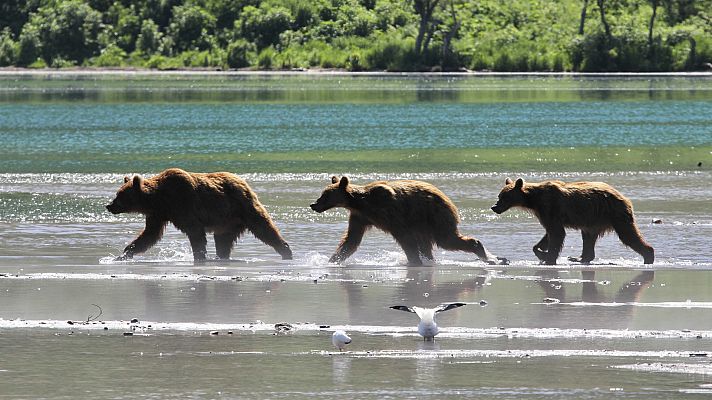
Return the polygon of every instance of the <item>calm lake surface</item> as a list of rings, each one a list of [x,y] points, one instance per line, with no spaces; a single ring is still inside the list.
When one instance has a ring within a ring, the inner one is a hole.
[[[632,399],[709,398],[712,387],[712,76],[422,75],[139,73],[3,73],[0,81],[0,398],[52,399],[97,398],[329,398]],[[129,262],[112,261],[143,227],[143,216],[110,214],[104,208],[128,174],[152,175],[170,166],[205,172],[223,170],[241,174],[258,194],[294,251],[295,260],[285,261],[250,235],[237,242],[230,262],[193,264],[187,238],[171,226],[155,248]],[[404,254],[390,237],[375,230],[368,232],[358,252],[341,266],[327,263],[346,227],[347,213],[340,209],[318,214],[308,208],[334,175],[348,175],[353,183],[402,178],[426,180],[441,188],[459,206],[462,233],[477,237],[492,253],[509,258],[509,266],[487,266],[469,254],[436,250],[434,265],[408,268]],[[506,177],[537,181],[546,179],[606,181],[632,199],[640,231],[657,252],[654,265],[649,265],[610,234],[598,242],[594,264],[585,267],[565,260],[581,252],[580,233],[570,230],[558,266],[540,266],[531,250],[544,231],[532,215],[514,210],[499,216],[490,210]],[[388,309],[392,305],[434,306],[456,300],[468,305],[437,316],[442,331],[432,344],[417,335],[417,316]],[[333,330],[346,329],[353,341],[342,354],[330,344]]]

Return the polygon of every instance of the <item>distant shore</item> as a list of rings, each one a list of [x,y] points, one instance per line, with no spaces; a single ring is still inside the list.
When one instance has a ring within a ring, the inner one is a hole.
[[[465,77],[490,76],[514,77],[518,76],[545,77],[695,77],[712,78],[712,71],[706,72],[701,71],[693,72],[617,72],[595,73],[563,72],[502,72],[480,71],[445,72],[406,72],[364,71],[356,72],[343,70],[315,69],[285,70],[227,70],[205,69],[182,69],[168,70],[121,68],[96,68],[36,69],[16,68],[0,68],[0,76],[42,76],[51,75],[68,76],[89,76],[108,75],[131,76],[272,76],[369,76],[373,77],[382,76],[461,76]]]

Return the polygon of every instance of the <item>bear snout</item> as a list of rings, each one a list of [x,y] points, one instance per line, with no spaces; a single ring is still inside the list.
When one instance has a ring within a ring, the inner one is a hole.
[[[497,214],[501,214],[505,211],[502,207],[497,204],[496,204],[491,207],[491,210]]]
[[[317,204],[319,203],[314,203],[310,205],[310,207],[313,211],[321,213],[325,210]]]
[[[121,212],[121,211],[113,202],[107,205],[106,204],[106,209],[113,214],[120,214]]]

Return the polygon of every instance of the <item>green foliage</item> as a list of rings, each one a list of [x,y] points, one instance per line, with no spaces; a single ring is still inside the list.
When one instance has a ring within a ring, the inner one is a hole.
[[[159,32],[157,24],[152,20],[148,19],[143,21],[141,27],[140,32],[137,37],[136,44],[136,49],[146,54],[154,54],[159,48],[163,34]]]
[[[254,42],[259,49],[261,49],[278,44],[280,34],[287,30],[291,27],[292,18],[289,9],[280,6],[274,7],[266,3],[262,3],[259,8],[252,6],[248,6],[243,9],[240,19],[235,24],[241,36],[249,41]]]
[[[17,56],[19,52],[19,47],[12,38],[11,28],[7,27],[0,32],[0,67],[11,66],[15,64],[17,60]]]
[[[311,68],[338,68],[350,70],[429,71],[468,69],[502,71],[681,71],[703,69],[712,61],[712,0],[608,0],[604,3],[610,34],[604,32],[597,1],[588,0],[585,21],[581,22],[582,0],[522,0],[507,2],[495,0],[441,0],[435,1],[369,0],[40,0],[0,0],[0,65],[64,67],[74,65],[103,66],[130,66],[166,69],[189,68],[251,68],[274,69]],[[431,14],[424,13],[426,4],[435,5]],[[653,20],[653,4],[658,4]],[[583,34],[578,33],[582,22]]]
[[[418,69],[417,58],[414,49],[414,40],[385,36],[378,39],[374,45],[367,50],[364,58],[368,69],[384,70],[389,71],[410,71]]]
[[[38,54],[51,65],[58,67],[77,64],[99,52],[98,37],[101,25],[101,14],[80,0],[58,0],[55,5],[40,7],[37,12],[33,13],[29,21],[24,27],[21,36],[21,62],[26,62]],[[22,36],[27,31],[24,40]]]
[[[36,25],[27,24],[24,27],[19,37],[19,47],[17,61],[17,65],[22,66],[28,66],[33,63],[39,58],[42,45],[39,29]]]
[[[127,53],[123,49],[117,45],[112,44],[107,47],[101,51],[100,55],[99,55],[88,60],[88,64],[93,66],[100,67],[110,67],[123,66],[127,57]]]
[[[112,32],[115,37],[114,42],[122,49],[128,52],[133,51],[136,47],[137,38],[141,31],[142,23],[138,15],[134,6],[126,7],[122,6],[121,3],[116,3],[109,8],[106,14],[110,17],[113,28]]]
[[[239,39],[230,43],[227,48],[227,65],[231,68],[243,68],[251,66],[251,60],[254,56],[255,46],[251,43],[243,39]]]
[[[168,29],[174,41],[173,45],[175,50],[179,52],[190,50],[205,50],[210,48],[211,39],[208,34],[215,30],[216,18],[200,7],[184,5],[186,6],[176,6],[173,10],[173,17]]]
[[[268,70],[273,68],[274,63],[274,59],[276,55],[276,52],[274,48],[270,46],[270,47],[264,49],[259,53],[257,61],[258,67],[262,69]]]

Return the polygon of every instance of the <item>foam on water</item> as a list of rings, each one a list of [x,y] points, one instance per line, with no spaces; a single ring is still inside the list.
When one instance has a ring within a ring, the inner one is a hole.
[[[695,374],[712,375],[712,364],[706,362],[704,363],[698,363],[694,364],[690,363],[641,363],[621,365],[614,365],[613,368],[624,369],[642,372],[678,373],[689,374]],[[712,387],[709,385],[701,385],[700,389],[690,389],[683,391],[686,393],[696,393],[700,394],[707,393],[712,393]],[[692,354],[698,354],[693,352]],[[704,357],[708,357],[706,354]]]
[[[133,322],[123,320],[101,321],[87,321],[4,319],[0,318],[0,329],[40,329],[93,331],[98,330],[127,330],[145,333],[161,333],[180,332],[188,334],[194,333],[198,334],[206,332],[283,333],[315,334],[319,332],[330,332],[338,330],[369,335],[396,337],[419,337],[415,326],[334,325],[323,325],[299,322],[290,323],[286,322],[272,323],[257,321],[246,323],[213,323],[144,321]],[[502,337],[506,338],[547,339],[601,339],[613,341],[623,339],[661,339],[696,340],[712,338],[712,331],[700,330],[644,330],[531,328],[482,328],[444,327],[438,336],[438,340],[449,339],[488,339]],[[611,354],[608,349],[600,352]]]

